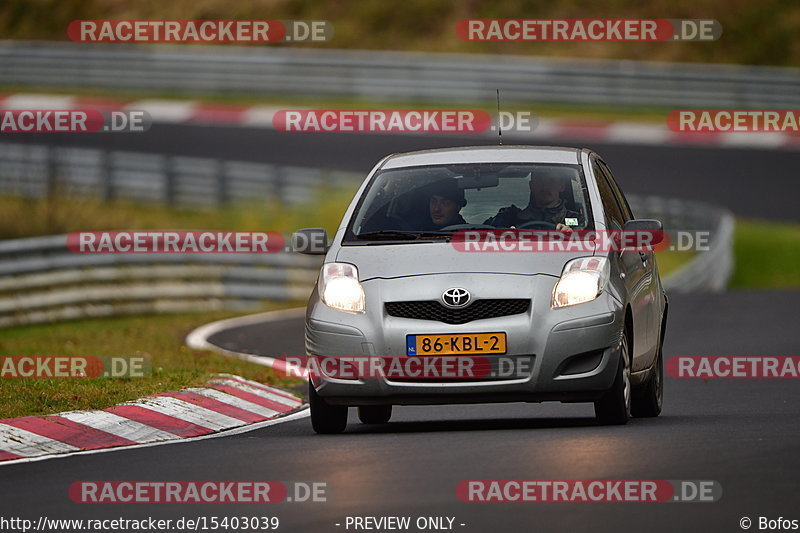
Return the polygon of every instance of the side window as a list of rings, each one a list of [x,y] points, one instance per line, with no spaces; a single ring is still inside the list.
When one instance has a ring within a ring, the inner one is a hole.
[[[617,226],[617,229],[621,229],[624,224],[624,217],[613,191],[600,167],[595,160],[592,165],[602,202],[607,222],[612,226]]]
[[[618,200],[626,221],[635,218],[629,205],[625,197],[619,188],[608,166],[602,161],[598,161],[599,164],[610,184]]]

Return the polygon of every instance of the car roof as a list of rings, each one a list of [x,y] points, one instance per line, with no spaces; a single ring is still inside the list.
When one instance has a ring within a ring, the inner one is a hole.
[[[533,146],[519,145],[501,145],[497,146],[474,146],[427,150],[394,154],[388,157],[384,162],[381,169],[389,169],[416,166],[471,163],[529,163],[576,164],[580,162],[580,155],[581,149],[569,147]]]

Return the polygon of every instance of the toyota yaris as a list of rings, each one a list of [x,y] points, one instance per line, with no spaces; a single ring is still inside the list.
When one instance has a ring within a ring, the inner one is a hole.
[[[305,325],[305,346],[309,361],[326,357],[387,357],[406,369],[423,358],[481,358],[486,372],[456,375],[434,373],[398,375],[388,372],[369,375],[311,372],[309,389],[312,425],[317,433],[335,433],[345,430],[349,406],[357,407],[362,423],[388,423],[394,405],[503,402],[592,402],[600,424],[625,424],[630,416],[651,417],[660,414],[663,395],[663,345],[668,307],[652,248],[632,249],[614,245],[613,232],[660,232],[661,224],[657,220],[636,219],[607,166],[597,154],[587,149],[547,147],[500,146],[445,149],[390,155],[379,162],[362,183],[329,246],[323,229],[300,230],[294,242],[324,241],[326,245],[312,249],[296,247],[296,251],[325,254],[324,264],[308,304]],[[528,248],[499,246],[497,234],[543,233],[545,243],[561,240],[558,236],[582,235],[579,247],[551,246]],[[603,233],[612,234],[605,245],[599,245]]]

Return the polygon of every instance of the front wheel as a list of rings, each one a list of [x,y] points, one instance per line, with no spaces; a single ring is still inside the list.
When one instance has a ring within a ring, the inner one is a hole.
[[[332,405],[326,402],[316,391],[313,385],[309,380],[309,401],[310,405],[312,426],[315,432],[319,434],[332,434],[344,432],[347,424],[348,412],[347,406]]]
[[[620,355],[616,378],[610,390],[599,400],[594,403],[596,418],[601,425],[623,425],[627,423],[631,415],[631,399],[630,356],[627,328],[623,333],[620,345]]]
[[[643,387],[634,391],[632,407],[632,414],[636,417],[656,417],[661,413],[663,401],[663,358],[661,346],[659,349],[653,372],[651,376]]]

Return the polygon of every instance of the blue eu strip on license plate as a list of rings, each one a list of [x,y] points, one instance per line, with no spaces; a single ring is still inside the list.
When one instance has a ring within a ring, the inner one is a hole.
[[[407,335],[407,355],[417,355],[416,346],[416,336],[414,335]]]

